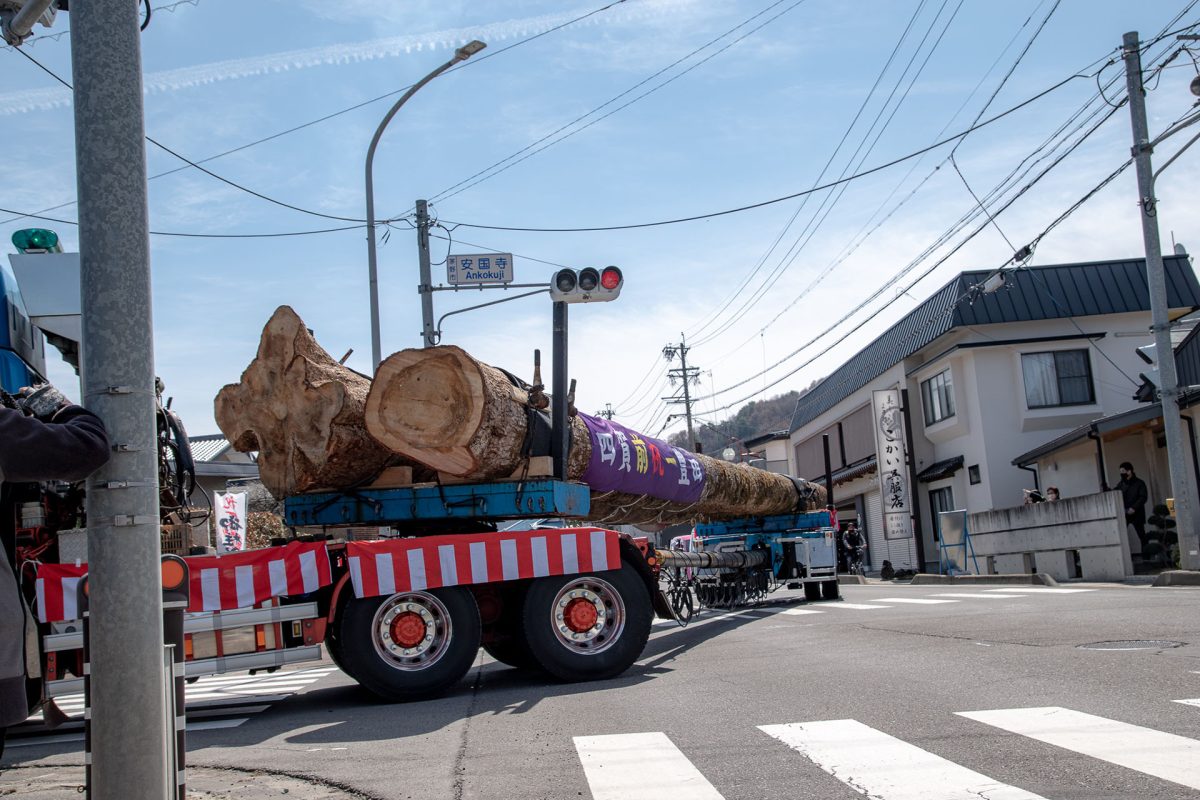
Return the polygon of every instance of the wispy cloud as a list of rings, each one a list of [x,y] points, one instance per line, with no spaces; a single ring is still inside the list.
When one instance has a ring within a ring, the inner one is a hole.
[[[579,9],[571,11],[459,28],[287,51],[248,58],[227,60],[147,74],[143,80],[145,94],[172,92],[218,82],[319,67],[349,64],[394,57],[429,50],[449,50],[475,38],[494,43],[540,34],[568,22],[592,9]],[[678,11],[696,4],[696,0],[641,0],[620,5],[607,12],[589,17],[578,24],[591,25],[622,23]],[[0,114],[9,115],[64,107],[71,103],[71,92],[64,88],[54,88],[18,91],[0,94]]]

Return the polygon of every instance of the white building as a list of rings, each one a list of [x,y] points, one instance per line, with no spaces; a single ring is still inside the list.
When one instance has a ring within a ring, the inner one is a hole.
[[[855,518],[868,533],[870,566],[877,570],[886,558],[898,569],[937,565],[936,512],[959,509],[975,512],[1021,505],[1024,489],[1035,487],[1035,473],[1014,467],[1014,459],[1092,421],[1137,407],[1133,394],[1146,367],[1134,349],[1153,342],[1143,259],[1127,260],[1025,268],[1006,273],[1007,285],[992,294],[981,292],[988,271],[963,272],[800,398],[791,425],[791,472],[818,481],[824,473],[822,434],[828,434],[834,474],[834,497],[842,523]],[[917,535],[885,539],[871,392],[896,388],[908,393],[904,416],[912,465],[904,476]],[[1200,287],[1185,253],[1165,258],[1172,320],[1200,308]]]

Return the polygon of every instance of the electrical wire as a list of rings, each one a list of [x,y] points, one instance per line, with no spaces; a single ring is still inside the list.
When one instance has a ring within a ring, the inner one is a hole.
[[[660,84],[580,127],[540,147],[537,146],[599,111],[716,43],[786,1],[777,0],[771,5],[621,93],[615,96],[604,103],[529,145],[437,194],[434,199],[446,200],[502,173],[533,156],[590,127],[667,86],[775,21],[808,0],[796,0],[781,12]]]
[[[152,235],[190,238],[235,239],[277,238],[331,233],[365,228],[365,225],[348,225],[339,227],[313,230],[245,234],[215,234],[151,230],[147,233]],[[29,213],[25,213],[6,208],[0,207],[0,212],[19,215],[18,218],[28,218],[74,226],[79,226],[78,221],[64,219]]]
[[[250,142],[195,161],[186,160],[185,165],[150,176],[148,180],[164,177],[274,140],[335,118],[402,93],[412,88],[412,84],[400,88]],[[472,66],[580,22],[626,2],[625,0],[614,1],[558,25],[499,49],[474,58],[448,70],[447,74]],[[23,215],[0,221],[0,225],[6,224],[74,205],[77,200],[38,210],[33,214]],[[182,0],[173,4],[157,7],[157,11],[173,11],[177,7],[184,4],[197,5],[201,0]],[[45,38],[59,38],[70,31],[63,31]],[[396,215],[393,220],[404,215]]]
[[[819,184],[826,174],[870,103],[916,22],[925,4],[923,0],[916,7],[867,93],[842,135],[839,141],[815,179],[814,184]],[[763,267],[807,205],[811,195],[806,195],[770,245],[734,291],[730,293],[722,304],[698,323],[687,331],[687,335],[697,338],[726,310],[750,283]]]
[[[945,0],[942,4],[869,129],[867,130],[840,177],[844,177],[850,171],[860,169],[880,141],[945,36],[963,4],[960,0],[944,24],[940,33],[916,71],[908,81],[906,88],[884,120],[884,115],[939,20],[949,0]],[[710,341],[728,330],[745,316],[789,270],[832,213],[850,185],[842,184],[833,192],[825,196],[813,216],[773,271],[738,313],[726,321],[717,329],[695,343],[700,345]]]
[[[365,218],[353,218],[327,214],[304,208],[275,199],[257,191],[253,190],[215,173],[182,155],[176,151],[159,142],[146,134],[143,139],[153,145],[190,166],[231,187],[278,206],[316,217],[338,221],[365,223]],[[19,53],[67,88],[73,90],[73,86],[25,51],[18,49]]]
[[[481,229],[521,232],[550,233],[599,232],[650,228],[716,218],[758,209],[815,193],[880,172],[934,150],[973,132],[991,125],[1045,97],[1076,79],[1092,76],[1071,75],[1016,105],[972,127],[913,152],[838,180],[805,190],[741,206],[708,213],[641,223],[563,228],[516,226],[505,226],[447,220],[457,226]]]

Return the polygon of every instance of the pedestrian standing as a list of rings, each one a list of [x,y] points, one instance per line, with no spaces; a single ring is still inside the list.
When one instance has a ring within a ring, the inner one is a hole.
[[[107,436],[100,419],[80,406],[72,405],[49,383],[34,390],[25,390],[7,406],[0,406],[0,484],[52,480],[80,481],[108,461],[110,451]],[[36,670],[38,656],[36,628],[18,587],[15,559],[15,511],[9,506],[0,516],[0,757],[3,753],[5,729],[26,719],[31,709],[31,697],[35,702],[40,696],[40,684]]]
[[[1119,465],[1120,480],[1114,489],[1121,492],[1127,525],[1133,525],[1141,546],[1142,553],[1146,551],[1147,542],[1145,528],[1145,506],[1148,500],[1148,491],[1145,482],[1136,476],[1133,465],[1127,461]]]

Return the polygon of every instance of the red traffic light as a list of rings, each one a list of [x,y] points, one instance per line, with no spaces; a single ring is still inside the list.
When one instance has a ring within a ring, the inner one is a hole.
[[[610,291],[618,288],[624,280],[621,272],[616,266],[608,266],[602,271],[600,279],[600,285],[605,289]]]

